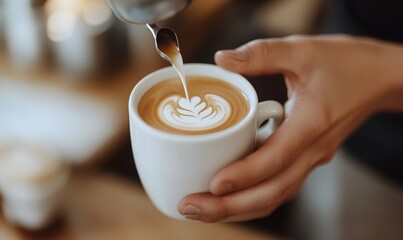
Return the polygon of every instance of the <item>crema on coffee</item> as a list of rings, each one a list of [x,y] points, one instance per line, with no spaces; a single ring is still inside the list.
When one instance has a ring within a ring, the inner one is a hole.
[[[144,94],[140,101],[138,108],[139,114],[144,121],[153,127],[166,132],[178,134],[191,135],[207,134],[223,130],[232,126],[239,122],[246,116],[249,111],[249,103],[245,94],[233,85],[222,80],[203,76],[187,76],[186,80],[189,92],[189,101],[185,96],[181,82],[178,78],[170,79],[160,83],[154,86]]]

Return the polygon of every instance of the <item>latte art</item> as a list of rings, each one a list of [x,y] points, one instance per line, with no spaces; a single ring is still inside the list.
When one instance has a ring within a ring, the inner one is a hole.
[[[236,87],[229,83],[222,80],[209,77],[195,76],[186,76],[186,80],[189,92],[189,96],[192,96],[189,100],[186,98],[181,81],[177,78],[170,79],[157,84],[147,91],[142,97],[138,106],[138,111],[142,119],[149,125],[157,129],[170,133],[186,135],[197,135],[213,133],[226,129],[240,122],[249,113],[249,103],[245,94]]]
[[[171,127],[183,130],[193,131],[208,130],[219,126],[224,123],[229,117],[231,113],[231,107],[228,101],[221,97],[214,94],[206,94],[203,99],[198,96],[191,97],[190,101],[177,95],[169,97],[160,104],[158,111],[161,121]]]

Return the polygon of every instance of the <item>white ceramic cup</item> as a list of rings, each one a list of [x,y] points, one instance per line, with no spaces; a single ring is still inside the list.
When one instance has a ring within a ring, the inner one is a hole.
[[[154,205],[164,214],[172,218],[185,219],[177,212],[177,204],[186,195],[199,192],[208,192],[210,181],[216,172],[228,164],[244,157],[253,151],[259,143],[264,142],[280,123],[283,117],[283,107],[275,101],[266,101],[258,103],[256,92],[250,83],[241,75],[227,71],[215,65],[203,64],[185,64],[184,69],[186,75],[204,76],[217,78],[232,84],[245,93],[249,101],[250,107],[249,113],[237,124],[229,128],[213,133],[201,135],[183,135],[168,133],[154,128],[143,121],[138,112],[138,105],[143,95],[152,87],[161,82],[178,76],[174,69],[170,67],[158,70],[146,76],[136,85],[131,93],[129,100],[130,132],[135,164],[143,186]],[[270,120],[266,125],[259,127],[265,120]]]

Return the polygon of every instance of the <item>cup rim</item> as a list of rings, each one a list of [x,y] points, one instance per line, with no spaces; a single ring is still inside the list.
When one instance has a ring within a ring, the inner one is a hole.
[[[249,112],[243,119],[234,125],[225,129],[213,133],[188,135],[172,133],[157,129],[148,124],[140,117],[137,107],[144,93],[139,97],[136,98],[137,92],[141,91],[150,79],[154,79],[156,76],[161,75],[169,71],[175,71],[173,67],[169,66],[155,71],[142,78],[134,87],[130,94],[128,107],[129,112],[130,122],[134,119],[137,119],[135,124],[140,125],[141,128],[154,135],[158,135],[158,137],[172,140],[195,141],[211,140],[213,138],[224,138],[245,127],[248,123],[254,119],[257,109],[258,99],[256,91],[249,81],[240,74],[232,72],[213,64],[197,63],[186,63],[184,66],[185,75],[212,76],[205,74],[189,74],[185,73],[195,69],[203,69],[207,71],[218,71],[229,77],[225,77],[214,76],[217,78],[231,83],[228,79],[233,78],[240,82],[246,89],[240,89],[247,95],[249,102]],[[156,84],[169,79],[169,77],[157,81],[157,82],[144,91],[147,91]],[[138,100],[135,107],[135,100]]]

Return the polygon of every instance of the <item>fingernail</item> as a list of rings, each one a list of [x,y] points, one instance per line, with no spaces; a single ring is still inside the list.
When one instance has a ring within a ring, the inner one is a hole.
[[[217,192],[215,193],[218,195],[226,194],[227,193],[232,192],[234,188],[232,184],[230,183],[224,183],[220,185]]]
[[[192,220],[196,220],[200,219],[201,215],[201,210],[197,207],[191,204],[187,204],[189,205],[186,205],[182,214],[185,217]]]

